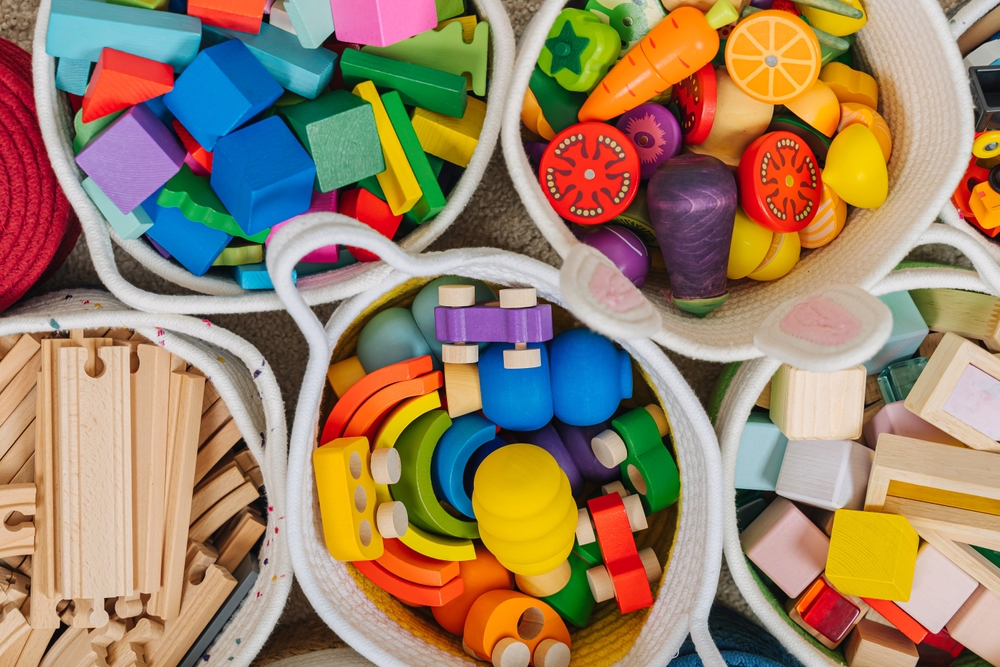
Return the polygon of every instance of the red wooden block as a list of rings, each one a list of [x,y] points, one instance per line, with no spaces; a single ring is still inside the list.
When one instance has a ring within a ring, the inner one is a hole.
[[[900,608],[895,602],[886,600],[879,600],[871,598],[862,598],[872,608],[898,629],[908,638],[916,644],[920,644],[929,634],[927,630]]]
[[[824,578],[820,577],[801,597],[795,607],[803,621],[832,642],[837,644],[843,640],[862,614],[862,610],[830,585]]]
[[[919,664],[929,667],[948,667],[957,658],[964,648],[962,644],[952,638],[946,629],[942,629],[939,633],[933,635],[928,634],[924,641],[917,645],[917,649],[919,656]]]
[[[174,83],[173,69],[170,65],[109,48],[103,48],[84,96],[82,105],[84,122],[89,122],[164,94],[172,90]]]
[[[67,93],[74,115],[79,112],[82,107],[83,97],[69,93]]]
[[[391,239],[397,230],[402,219],[402,215],[393,215],[389,204],[363,188],[357,188],[341,194],[339,202],[340,213],[352,217],[373,228],[387,238]],[[380,260],[378,256],[366,250],[348,246],[349,252],[360,262],[371,262]]]
[[[332,51],[337,54],[338,57],[334,72],[329,85],[330,90],[336,90],[345,89],[342,70],[339,65],[340,59],[346,49],[361,50],[361,44],[339,42],[332,37],[324,43],[322,47]]]
[[[619,493],[611,493],[587,501],[605,567],[610,575],[615,589],[615,598],[621,613],[624,614],[651,606],[653,602],[651,588],[643,564],[636,547],[624,503]]]
[[[391,573],[375,561],[358,561],[352,563],[365,577],[384,590],[406,604],[416,606],[440,607],[460,596],[464,590],[464,581],[460,578],[456,577],[440,587],[419,585],[405,580]]]
[[[384,539],[384,555],[374,561],[392,574],[402,579],[419,585],[440,587],[459,576],[460,572],[460,566],[458,562],[437,560],[418,553],[405,545],[399,539]]]
[[[406,399],[425,395],[443,387],[443,375],[441,370],[412,379],[392,384],[380,390],[359,407],[345,428],[343,437],[366,437],[372,442],[377,431],[391,410]]]
[[[183,126],[176,118],[172,123],[172,127],[186,150],[193,160],[211,174],[212,168],[213,153],[204,149]]]
[[[254,34],[259,34],[265,6],[265,0],[188,0],[187,10],[188,15],[200,18],[204,24]]]

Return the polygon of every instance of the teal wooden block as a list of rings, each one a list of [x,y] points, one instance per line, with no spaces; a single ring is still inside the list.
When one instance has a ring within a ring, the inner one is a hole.
[[[141,206],[137,207],[127,215],[122,213],[92,179],[88,177],[82,183],[82,187],[118,235],[125,239],[135,239],[140,237],[153,225],[153,221]]]
[[[746,490],[775,491],[788,440],[764,413],[752,412],[744,428],[737,456],[735,475],[735,489]]]
[[[435,0],[437,18],[439,22],[452,18],[463,15],[465,12],[464,0]]]
[[[81,96],[85,94],[88,83],[90,79],[93,63],[89,61],[69,58],[60,58],[56,66],[55,84],[57,89],[76,95]]]
[[[434,309],[439,306],[438,295],[438,288],[442,285],[461,284],[474,286],[476,302],[481,303],[497,300],[497,296],[489,286],[480,281],[457,276],[442,276],[430,282],[421,289],[416,296],[411,306],[411,312],[416,323],[435,358],[435,367],[439,369],[443,343],[437,340],[434,313]],[[478,343],[481,352],[489,343]]]
[[[334,71],[337,54],[327,49],[303,49],[295,35],[263,23],[259,34],[252,34],[211,26],[204,26],[203,42],[208,46],[230,39],[240,39],[265,68],[284,89],[310,99],[315,99],[327,88]]]
[[[103,48],[108,47],[171,65],[180,72],[197,56],[201,40],[201,21],[190,16],[97,2],[93,0],[52,0],[46,44],[46,51],[50,56],[97,62]]]
[[[284,4],[285,10],[295,30],[295,35],[303,48],[314,49],[321,47],[323,43],[335,30],[330,0],[286,0]]]
[[[870,360],[864,364],[868,375],[881,373],[890,363],[911,358],[930,331],[927,326],[909,293],[903,291],[877,297],[891,310],[893,321],[893,328],[888,340],[880,351]]]
[[[82,119],[82,109],[76,113],[74,120],[75,135],[73,143],[74,153],[78,154],[92,139],[121,115],[122,111],[116,112],[95,120],[89,123],[84,123]]]
[[[386,170],[372,105],[345,90],[336,90],[323,95],[315,100],[304,102],[282,109],[279,113],[316,163],[316,189],[326,193]]]
[[[259,263],[231,267],[233,277],[242,289],[247,290],[266,290],[273,289],[273,284],[267,270],[266,263]],[[297,283],[297,273],[293,269],[292,274],[293,285]]]
[[[385,309],[374,316],[364,327],[359,336],[356,348],[358,358],[365,372],[369,373],[398,362],[432,353],[410,310],[404,308],[395,307]]]
[[[437,215],[446,206],[447,202],[427,155],[423,150],[398,92],[391,91],[380,96],[390,121],[422,191],[422,195],[412,210],[416,219],[421,222]]]
[[[380,89],[396,90],[406,105],[419,107],[457,118],[463,118],[467,104],[466,79],[461,76],[356,50],[346,49],[341,57],[341,69],[346,87],[352,89],[361,82],[370,80]]]

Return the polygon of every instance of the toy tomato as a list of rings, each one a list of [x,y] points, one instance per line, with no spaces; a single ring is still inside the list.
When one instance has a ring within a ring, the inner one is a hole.
[[[717,80],[714,66],[709,63],[690,76],[684,79],[674,86],[672,100],[677,104],[680,111],[680,122],[685,144],[694,145],[701,144],[708,138],[715,120],[717,101]]]
[[[621,40],[614,28],[602,22],[592,13],[584,10],[568,8],[562,10],[550,30],[538,60],[538,66],[568,91],[588,92],[593,89],[617,60],[621,49]]]
[[[765,134],[750,144],[740,160],[737,175],[740,191],[740,201],[747,215],[757,223],[775,232],[796,232],[808,226],[815,216],[822,196],[822,179],[813,152],[804,142],[790,132],[779,131]]]
[[[570,221],[581,224],[599,224],[612,219],[625,210],[635,198],[640,179],[640,162],[636,149],[622,132],[611,126],[602,123],[590,122],[571,126],[556,136],[548,145],[540,161],[539,178],[544,192],[557,214]]]

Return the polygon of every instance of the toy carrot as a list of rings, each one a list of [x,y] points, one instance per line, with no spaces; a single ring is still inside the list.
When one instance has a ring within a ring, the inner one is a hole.
[[[738,15],[730,0],[719,0],[707,14],[692,7],[681,7],[672,12],[647,34],[600,82],[580,110],[578,117],[580,121],[604,121],[618,116],[649,100],[700,69],[716,56],[720,42],[716,30],[738,19]]]

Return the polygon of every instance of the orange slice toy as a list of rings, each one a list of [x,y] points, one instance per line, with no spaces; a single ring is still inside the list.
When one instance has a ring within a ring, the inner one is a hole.
[[[808,92],[818,79],[821,66],[821,54],[819,42],[810,27],[798,17],[780,10],[765,10],[754,13],[740,22],[727,39],[725,58],[727,69],[734,82],[750,96],[762,102],[781,105]]]

